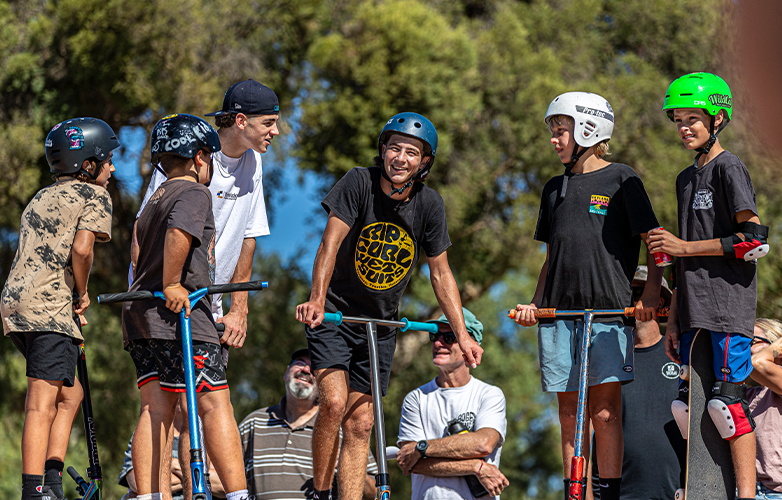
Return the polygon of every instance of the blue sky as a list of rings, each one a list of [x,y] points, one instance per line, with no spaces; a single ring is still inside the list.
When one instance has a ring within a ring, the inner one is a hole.
[[[257,251],[266,253],[273,252],[278,254],[285,260],[291,259],[302,249],[302,253],[298,260],[299,265],[307,272],[311,271],[315,255],[326,220],[326,214],[320,206],[321,196],[321,181],[314,173],[301,171],[293,160],[281,161],[275,157],[273,147],[263,156],[264,177],[281,169],[282,181],[277,191],[269,193],[265,184],[265,192],[271,199],[269,212],[273,212],[271,219],[270,235],[258,238]],[[123,127],[120,131],[120,141],[125,146],[123,153],[115,156],[116,171],[113,176],[122,181],[122,189],[136,196],[143,196],[140,192],[142,181],[138,171],[138,157],[148,139],[144,130],[139,127]]]

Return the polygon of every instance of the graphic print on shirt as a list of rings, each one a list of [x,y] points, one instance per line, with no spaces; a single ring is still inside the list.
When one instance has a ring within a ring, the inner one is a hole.
[[[415,249],[413,241],[409,234],[399,226],[391,223],[383,222],[375,222],[364,227],[357,241],[355,255],[356,270],[359,278],[364,285],[374,290],[388,290],[400,282],[405,277],[412,267],[415,254]]]
[[[713,204],[713,193],[706,189],[699,189],[695,195],[693,203],[692,208],[696,210],[708,209],[712,208]]]
[[[210,282],[215,285],[216,265],[215,247],[216,241],[215,236],[217,232],[213,232],[212,237],[209,244],[207,252],[208,258],[209,272]]]
[[[679,365],[673,362],[669,362],[662,366],[661,372],[664,377],[671,380],[680,378],[679,377],[680,368]]]
[[[471,432],[475,430],[474,428],[476,416],[474,412],[466,412],[459,415],[455,420],[457,420],[464,424],[467,429]]]
[[[589,212],[595,214],[597,214],[605,216],[607,213],[607,209],[610,199],[608,196],[596,195],[591,195],[590,207]]]

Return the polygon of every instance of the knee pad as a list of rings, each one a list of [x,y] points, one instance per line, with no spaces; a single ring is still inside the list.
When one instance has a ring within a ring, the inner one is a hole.
[[[685,440],[688,439],[689,417],[689,409],[688,405],[689,395],[689,383],[685,384],[681,384],[679,388],[679,396],[671,403],[671,410],[680,432]]]
[[[749,410],[746,398],[746,386],[727,382],[717,381],[712,390],[712,398],[708,403],[708,412],[723,439],[730,440],[753,431],[755,424]]]

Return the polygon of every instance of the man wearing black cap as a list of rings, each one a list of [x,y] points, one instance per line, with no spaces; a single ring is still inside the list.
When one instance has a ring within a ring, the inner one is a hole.
[[[670,401],[678,396],[679,365],[671,361],[665,353],[660,325],[666,318],[658,315],[655,320],[644,322],[636,321],[634,332],[634,359],[635,381],[622,387],[622,419],[624,446],[620,495],[625,500],[673,499],[677,489],[684,481],[683,473],[686,457],[686,443],[678,429],[670,409]],[[647,266],[638,266],[631,283],[634,303],[640,298],[648,277]],[[664,278],[661,285],[658,307],[670,307],[672,293]],[[595,451],[593,454],[592,483],[595,487],[599,477]],[[593,487],[595,498],[600,498],[599,488]]]
[[[262,154],[266,152],[274,137],[278,136],[279,101],[273,90],[252,79],[236,83],[226,92],[222,109],[205,116],[215,116],[222,150],[213,155],[214,171],[209,188],[212,198],[216,230],[215,254],[216,258],[215,283],[241,282],[250,280],[256,242],[255,238],[269,234],[262,182]],[[247,292],[233,292],[230,312],[223,317],[221,294],[212,295],[212,311],[217,322],[225,324],[225,331],[220,342],[229,347],[241,347],[246,336],[247,316]],[[149,198],[166,179],[164,174],[156,167],[137,216],[141,214]]]
[[[312,440],[314,426],[318,411],[318,398],[317,383],[311,371],[311,363],[308,348],[295,350],[284,376],[286,394],[277,405],[253,411],[240,424],[240,429],[248,490],[255,500],[302,499],[310,498],[313,491]],[[375,498],[374,476],[377,472],[377,464],[370,452],[368,458],[363,490],[363,499]]]

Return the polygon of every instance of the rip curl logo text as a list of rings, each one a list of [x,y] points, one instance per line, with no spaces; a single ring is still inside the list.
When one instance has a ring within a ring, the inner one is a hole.
[[[374,290],[387,290],[400,283],[410,270],[414,261],[415,251],[413,240],[405,230],[395,224],[382,222],[377,222],[368,225],[363,229],[356,244],[355,259],[356,271],[361,282],[366,286]]]
[[[722,94],[712,94],[708,96],[709,102],[713,105],[728,108],[732,107],[732,98],[730,95]]]
[[[65,128],[64,132],[69,140],[69,150],[79,150],[83,148],[84,144],[84,137],[82,129],[75,126]]]

